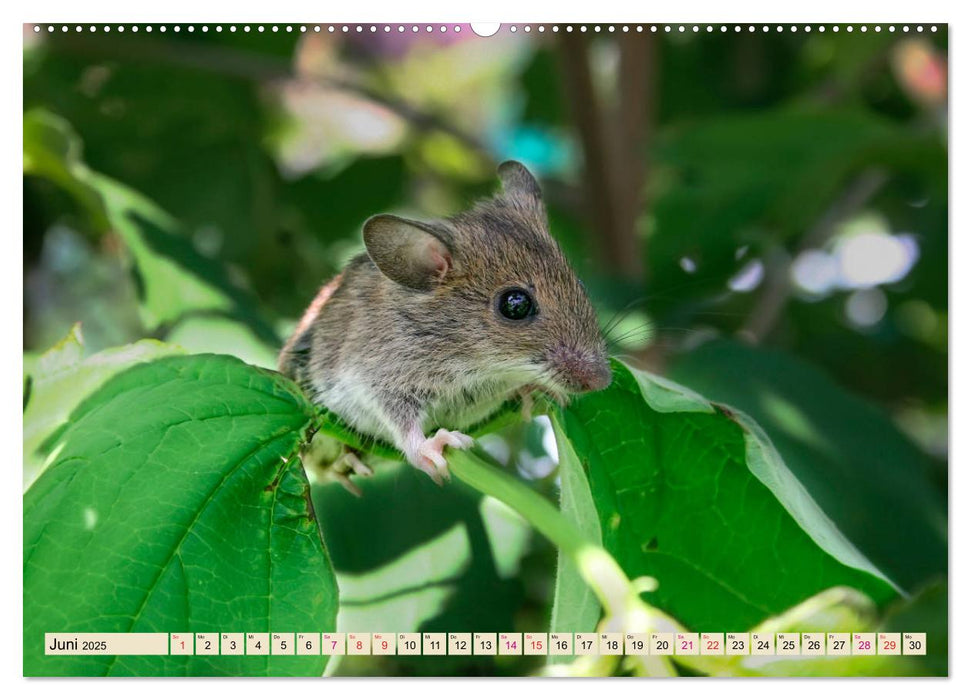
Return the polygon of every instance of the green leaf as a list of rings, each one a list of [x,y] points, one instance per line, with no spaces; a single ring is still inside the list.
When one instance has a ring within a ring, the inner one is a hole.
[[[179,321],[166,336],[166,341],[179,346],[192,353],[231,354],[249,364],[275,370],[280,345],[276,343],[271,344],[260,338],[249,326],[234,319],[219,315],[192,315]]]
[[[164,323],[174,321],[188,310],[229,311],[233,306],[233,300],[225,285],[216,283],[218,265],[205,259],[194,250],[190,242],[178,232],[178,223],[148,200],[125,186],[101,175],[91,179],[102,196],[110,224],[115,232],[122,238],[135,261],[143,321],[148,328],[154,328]]]
[[[71,412],[80,402],[117,373],[135,364],[182,352],[180,348],[151,340],[142,340],[132,344],[105,350],[85,358],[80,325],[76,325],[63,340],[31,362],[25,363],[25,380],[27,391],[23,420],[24,482],[25,490],[35,480],[43,468],[47,455],[44,442],[69,418]]]
[[[53,41],[40,46],[24,87],[24,109],[42,106],[67,118],[84,138],[85,152],[92,167],[150,197],[193,229],[217,226],[225,236],[226,248],[236,250],[252,245],[257,237],[271,229],[275,183],[280,180],[263,140],[281,112],[269,103],[263,82],[228,77],[217,71],[186,66],[165,60],[198,50],[216,51],[245,37],[196,37],[183,33],[181,37],[155,35],[153,44],[163,54],[143,61],[126,56],[125,36],[99,34],[94,54]],[[291,52],[295,37],[262,33],[245,49],[285,67],[292,53],[278,59],[267,56],[270,43],[288,42]]]
[[[75,323],[64,337],[43,353],[25,353],[24,358],[25,391],[24,404],[26,409],[31,397],[33,387],[28,380],[35,377],[59,372],[66,368],[70,368],[80,362],[84,356],[84,343],[80,323]]]
[[[631,578],[647,575],[658,579],[659,589],[647,595],[648,601],[693,630],[745,630],[823,590],[842,585],[860,590],[881,604],[896,596],[894,586],[842,536],[789,471],[761,430],[749,418],[708,402],[670,382],[616,363],[614,382],[607,390],[581,397],[564,411],[564,429],[588,475],[603,534],[604,545]]]
[[[94,225],[99,228],[107,227],[108,223],[104,214],[100,196],[88,180],[93,175],[81,159],[81,145],[79,140],[64,120],[41,109],[34,109],[25,113],[23,120],[23,173],[45,177],[61,187],[75,198],[82,209],[92,216]]]
[[[926,655],[886,655],[810,656],[788,657],[778,656],[678,657],[678,663],[696,672],[719,676],[810,677],[868,677],[947,676],[948,663],[947,614],[947,586],[940,581],[919,592],[914,598],[895,602],[881,620],[871,601],[853,590],[836,588],[824,592],[778,617],[768,620],[751,631],[774,636],[778,632],[803,633],[821,631],[843,633],[866,632],[887,632],[901,635],[900,644],[904,642],[903,635],[909,632],[926,633]]]
[[[758,421],[789,468],[840,531],[871,561],[906,590],[913,590],[932,576],[947,572],[947,521],[942,501],[930,483],[928,460],[878,408],[847,392],[818,370],[782,352],[754,348],[724,340],[705,344],[676,360],[670,370],[671,376],[693,387],[713,400],[734,406]]]
[[[563,430],[560,417],[553,413],[551,419],[555,435],[559,460],[560,496],[560,511],[575,524],[580,532],[596,545],[602,544],[600,523],[587,478],[572,445]],[[601,606],[595,595],[583,579],[568,555],[558,549],[557,568],[553,606],[550,625],[550,632],[593,632],[601,615]],[[569,659],[557,659],[558,663]]]
[[[189,313],[216,312],[234,317],[248,324],[263,341],[276,344],[279,340],[274,330],[256,313],[254,299],[230,280],[228,272],[218,261],[206,257],[197,251],[177,221],[144,196],[124,185],[89,169],[81,160],[81,142],[66,121],[41,109],[34,109],[24,115],[24,172],[49,179],[73,195],[90,219],[95,230],[102,233],[111,232],[121,238],[132,258],[133,269],[141,303],[139,309],[142,321],[149,329],[174,322]]]
[[[254,368],[228,356],[205,355],[167,358],[134,367],[114,377],[75,410],[61,438],[55,461],[24,495],[24,675],[320,675],[327,657],[232,656],[45,657],[42,646],[44,632],[263,632],[334,630],[337,607],[337,584],[310,503],[309,487],[296,452],[314,412],[294,385],[277,374]]]

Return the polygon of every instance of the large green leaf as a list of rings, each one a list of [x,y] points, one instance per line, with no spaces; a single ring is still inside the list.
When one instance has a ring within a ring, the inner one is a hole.
[[[607,390],[582,397],[564,411],[564,427],[577,454],[588,472],[606,547],[631,577],[650,575],[659,581],[659,589],[647,596],[652,603],[694,630],[745,630],[829,587],[845,585],[862,591],[880,603],[896,596],[893,585],[841,535],[787,468],[761,430],[747,417],[709,402],[678,385],[616,363],[614,384]]]
[[[277,374],[254,368],[228,356],[205,355],[168,358],[136,366],[114,377],[76,409],[60,439],[56,459],[24,496],[24,669],[26,675],[316,675],[322,673],[327,657],[231,656],[45,657],[42,646],[44,632],[280,632],[334,629],[338,602],[335,578],[314,517],[307,480],[295,454],[314,412],[295,386]]]
[[[76,325],[66,337],[46,352],[32,360],[25,361],[25,400],[23,420],[24,488],[28,487],[40,473],[47,455],[45,442],[68,418],[71,412],[81,401],[114,375],[135,364],[182,352],[178,347],[148,339],[120,347],[105,350],[85,358],[80,325]]]
[[[912,590],[931,577],[947,572],[947,522],[942,501],[929,482],[927,458],[877,408],[841,389],[824,374],[786,354],[725,341],[707,343],[677,360],[670,370],[671,376],[718,402],[730,404],[755,419],[771,439],[784,461],[827,515],[857,548],[902,587]]]

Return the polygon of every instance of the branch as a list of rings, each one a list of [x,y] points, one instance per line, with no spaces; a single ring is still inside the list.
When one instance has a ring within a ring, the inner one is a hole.
[[[610,268],[632,277],[637,276],[639,256],[629,254],[618,217],[618,183],[613,180],[617,174],[610,166],[609,146],[606,139],[604,122],[590,69],[585,39],[576,33],[560,35],[562,73],[568,101],[575,120],[584,156],[586,200],[594,228],[604,239],[605,262]]]
[[[620,55],[619,85],[615,120],[620,127],[613,131],[614,141],[612,151],[619,177],[619,226],[629,244],[625,253],[636,259],[639,276],[643,277],[643,242],[636,227],[644,206],[644,189],[650,170],[649,145],[653,138],[654,110],[656,87],[656,39],[654,35],[639,35],[627,34],[619,37]]]
[[[564,86],[584,154],[586,199],[594,227],[604,238],[605,264],[631,279],[643,280],[643,251],[636,227],[643,205],[643,194],[648,168],[647,158],[648,144],[652,134],[651,119],[656,71],[656,41],[651,35],[624,35],[619,38],[620,64],[614,106],[605,105],[596,90],[590,68],[586,38],[577,34],[562,34],[559,42]]]
[[[449,450],[448,463],[452,473],[471,487],[502,502],[514,510],[570,558],[586,583],[597,596],[605,612],[605,618],[600,627],[601,631],[624,632],[649,632],[662,626],[670,628],[673,624],[664,614],[648,605],[641,599],[639,587],[629,580],[612,556],[601,547],[588,539],[551,503],[519,480],[487,462],[481,455],[469,451]],[[675,675],[671,663],[664,657],[638,657],[647,672],[653,675]]]

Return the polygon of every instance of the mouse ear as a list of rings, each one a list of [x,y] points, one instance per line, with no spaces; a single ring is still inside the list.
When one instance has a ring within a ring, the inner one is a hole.
[[[385,276],[404,286],[421,291],[429,291],[441,282],[452,268],[451,252],[439,233],[429,225],[391,215],[376,215],[367,220],[363,229],[364,242],[370,258]]]
[[[545,208],[543,204],[541,189],[537,181],[524,165],[517,161],[510,160],[502,163],[498,166],[497,172],[503,186],[503,190],[507,198],[516,204],[533,212],[545,218]]]

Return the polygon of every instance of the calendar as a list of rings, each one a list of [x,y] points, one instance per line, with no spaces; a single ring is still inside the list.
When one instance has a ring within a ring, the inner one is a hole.
[[[926,633],[863,632],[859,633],[670,633],[473,633],[345,633],[284,633],[191,633],[45,634],[45,654],[51,656],[98,655],[206,655],[293,656],[297,655],[352,656],[496,656],[643,656],[746,655],[796,657],[899,655],[926,655]]]
[[[304,3],[300,13],[266,4],[261,21],[234,21],[195,3],[182,17],[155,3],[130,4],[126,21],[76,2],[64,18],[28,2],[26,19],[4,107],[17,112],[22,171],[23,255],[0,256],[23,286],[12,340],[24,379],[6,399],[22,408],[22,556],[22,672],[25,677],[654,677],[947,676],[952,668],[949,516],[951,283],[970,276],[952,262],[951,137],[952,43],[945,14],[913,2],[907,17],[827,17],[812,3],[776,4],[806,19],[786,21],[727,3],[707,18],[691,3],[587,4],[591,21],[564,21],[564,7],[519,4],[518,16],[471,23],[461,2],[439,16],[411,0],[381,18],[374,3]]]

